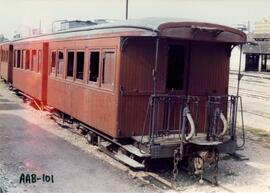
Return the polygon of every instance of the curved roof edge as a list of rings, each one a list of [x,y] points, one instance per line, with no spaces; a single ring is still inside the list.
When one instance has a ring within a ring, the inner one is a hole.
[[[80,37],[89,38],[97,36],[141,36],[152,36],[168,37],[184,39],[203,41],[228,42],[238,44],[245,43],[247,38],[245,34],[239,30],[229,27],[217,24],[208,23],[195,21],[188,19],[162,18],[144,18],[142,19],[133,19],[120,21],[118,22],[106,23],[92,26],[82,27],[70,30],[64,31],[48,34],[43,34],[38,36],[30,37],[14,40],[12,42],[29,41],[42,41],[58,39],[73,38]]]

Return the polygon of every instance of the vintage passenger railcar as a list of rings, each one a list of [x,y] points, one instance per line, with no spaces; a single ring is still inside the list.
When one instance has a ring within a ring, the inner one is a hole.
[[[232,47],[246,42],[246,35],[241,31],[228,27],[215,24],[185,20],[143,19],[95,25],[78,29],[19,40],[14,42],[14,49],[15,61],[13,70],[14,86],[31,96],[53,107],[80,122],[83,127],[90,129],[88,137],[93,141],[98,136],[98,144],[118,159],[134,167],[144,167],[143,163],[137,163],[147,158],[161,158],[176,157],[181,160],[185,157],[193,156],[205,160],[215,157],[217,152],[236,152],[236,125],[238,96],[228,96],[229,62]]]
[[[11,43],[12,42],[3,42],[1,43],[0,44],[0,78],[4,79],[7,83],[12,83],[12,73],[13,55],[13,47]]]
[[[47,86],[47,60],[48,44],[46,43],[35,41],[34,43],[31,39],[27,40],[15,41],[13,43],[14,54],[13,73],[13,87],[23,92],[39,101],[44,104],[46,104]]]

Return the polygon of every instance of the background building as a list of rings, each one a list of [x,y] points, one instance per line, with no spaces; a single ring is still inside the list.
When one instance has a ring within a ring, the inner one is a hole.
[[[254,27],[254,33],[257,34],[263,34],[267,33],[270,34],[270,17],[266,17],[268,18],[265,18],[261,21],[259,21],[255,22]]]
[[[241,66],[241,71],[255,71],[260,72],[264,71],[266,72],[270,72],[270,17],[266,18],[261,21],[255,22],[254,31],[253,33],[248,33],[247,35],[248,39],[247,40],[247,44],[243,45],[242,59]],[[240,51],[240,49],[241,48],[237,47],[233,49],[231,56],[231,62],[230,69],[233,70],[238,70]]]

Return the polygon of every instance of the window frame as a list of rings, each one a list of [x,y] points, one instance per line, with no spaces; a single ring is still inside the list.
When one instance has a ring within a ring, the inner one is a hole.
[[[64,74],[65,70],[64,71],[65,63],[65,50],[64,48],[62,49],[57,49],[56,53],[56,57],[55,72],[55,76],[58,78],[64,78]],[[63,54],[63,62],[62,69],[62,73],[58,73],[59,71],[59,52],[62,52]]]
[[[23,50],[19,49],[17,50],[16,59],[16,67],[17,69],[21,69],[22,61],[22,56]],[[23,67],[22,69],[24,69]]]
[[[17,50],[14,49],[14,51],[13,58],[14,56],[13,61],[13,68],[18,68],[16,67],[17,63],[17,60],[16,62],[17,58]]]
[[[75,68],[76,50],[74,49],[67,48],[66,51],[66,59],[65,68],[66,66],[65,71],[65,79],[68,80],[74,81],[76,77],[75,76]],[[68,54],[69,52],[73,52],[74,53],[73,60],[73,76],[68,76]]]
[[[99,87],[100,87],[101,79],[101,75],[100,71],[101,73],[101,68],[102,54],[102,50],[100,49],[89,49],[87,53],[88,54],[87,57],[87,84],[92,86]],[[91,63],[90,65],[91,60],[90,56],[91,52],[99,52],[99,61],[98,68],[99,72],[98,73],[98,77],[96,82],[92,81],[89,80],[90,76],[90,67]]]
[[[75,63],[74,78],[76,82],[78,82],[83,83],[85,79],[85,64],[86,62],[85,53],[88,53],[84,50],[86,49],[75,49]],[[77,58],[78,52],[82,52],[84,53],[84,57],[83,70],[83,79],[78,79],[77,76],[77,65],[78,67],[77,62]]]
[[[25,49],[25,64],[24,64],[22,69],[23,69],[31,71],[30,66],[31,68],[31,50],[29,49]],[[28,68],[26,68],[27,64],[26,66],[27,63],[28,62]],[[22,59],[23,61],[23,58]],[[28,57],[28,60],[27,59]]]
[[[167,48],[166,59],[166,69],[165,73],[166,73],[165,79],[166,81],[165,88],[166,92],[168,92],[178,94],[182,94],[186,92],[187,87],[186,83],[188,74],[187,69],[188,71],[188,64],[189,46],[191,46],[187,43],[183,42],[176,42],[171,41],[167,42]],[[183,88],[180,90],[172,90],[167,88],[167,84],[168,68],[169,50],[169,46],[181,46],[183,47],[185,51],[184,58],[183,75]]]
[[[102,49],[102,53],[100,69],[100,83],[99,83],[101,88],[108,90],[114,91],[112,90],[114,90],[115,82],[115,72],[117,60],[117,52],[115,48],[105,48],[107,49]],[[113,52],[114,54],[114,61],[113,68],[112,72],[113,70],[112,84],[102,83],[103,77],[103,71],[105,63],[104,64],[105,58],[106,51],[107,52]]]
[[[52,49],[51,51],[50,49],[49,62],[49,76],[52,77],[56,77],[56,70],[57,56],[57,50],[56,49]],[[55,52],[55,64],[54,68],[55,68],[53,73],[52,68],[52,60],[53,52]]]
[[[37,73],[41,73],[41,68],[43,61],[42,50],[41,49],[37,49],[37,59],[38,57],[37,62],[37,70],[36,68],[37,72],[36,70]]]
[[[35,53],[36,61],[37,59],[38,55],[37,57],[37,49],[33,49],[31,50],[30,61],[31,61],[30,64],[30,69],[29,67],[30,71],[36,72],[37,62],[37,61],[36,62],[33,57],[34,56],[33,54],[35,51]]]

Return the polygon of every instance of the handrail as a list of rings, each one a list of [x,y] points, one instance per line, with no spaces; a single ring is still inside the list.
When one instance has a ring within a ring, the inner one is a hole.
[[[191,129],[191,130],[187,137],[185,137],[185,141],[189,141],[191,138],[192,140],[192,138],[195,134],[195,125],[193,119],[189,110],[187,110],[186,115],[187,119],[189,122]]]
[[[228,123],[223,113],[221,111],[220,113],[220,119],[221,119],[223,124],[223,128],[222,132],[217,136],[220,138],[222,138],[226,133],[228,129]]]

